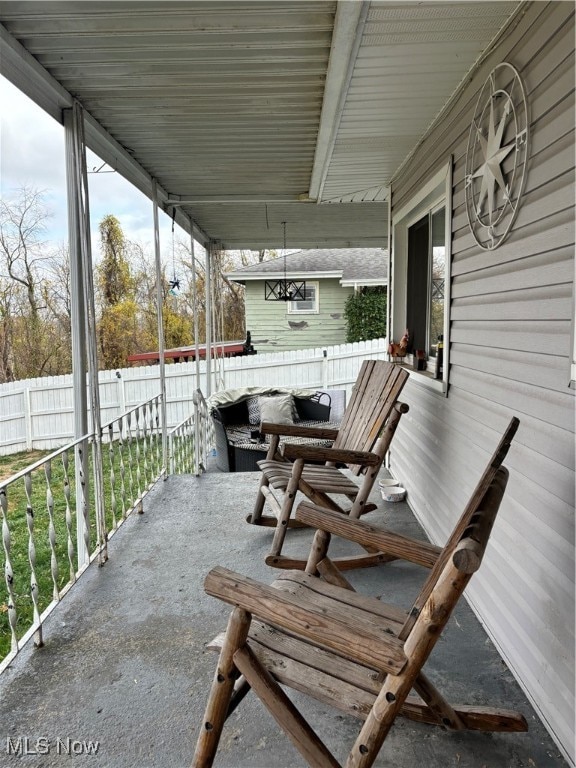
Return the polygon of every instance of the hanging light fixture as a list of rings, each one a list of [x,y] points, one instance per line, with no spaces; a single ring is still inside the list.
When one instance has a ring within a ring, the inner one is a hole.
[[[286,221],[283,221],[283,278],[276,281],[265,281],[265,300],[270,301],[306,301],[306,285],[305,281],[295,281],[287,279],[286,248]]]

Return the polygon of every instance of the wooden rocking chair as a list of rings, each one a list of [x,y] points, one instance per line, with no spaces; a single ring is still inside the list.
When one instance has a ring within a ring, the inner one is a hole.
[[[368,768],[372,765],[397,715],[455,730],[515,732],[527,730],[527,722],[521,713],[498,708],[451,705],[421,671],[473,572],[479,568],[507,482],[508,471],[500,465],[510,440],[497,449],[444,549],[440,553],[412,608],[408,612],[298,571],[286,573],[269,586],[219,567],[209,573],[205,585],[207,593],[235,606],[226,633],[211,646],[222,648],[195,753],[193,768],[209,768],[213,762],[225,721],[252,688],[310,766],[319,768],[339,768],[339,764],[281,688],[280,684],[293,688],[364,721],[345,764],[346,768]],[[304,501],[296,514],[306,524],[316,524],[323,511]],[[327,510],[324,527],[330,530],[332,520],[341,518]],[[515,432],[518,422],[514,419],[507,434]],[[405,546],[401,536],[397,552]],[[393,535],[389,534],[391,548],[394,552]],[[346,520],[352,526],[363,523]],[[307,513],[313,508],[314,519]]]
[[[348,514],[353,520],[376,508],[367,501],[392,439],[402,413],[408,412],[408,406],[397,401],[409,375],[406,370],[394,364],[378,360],[370,360],[363,363],[356,382],[353,393],[338,430],[310,428],[262,423],[261,431],[272,436],[267,458],[258,462],[262,475],[254,511],[246,520],[252,524],[274,526],[275,530],[270,552],[266,559],[268,565],[279,568],[304,569],[306,561],[280,555],[288,527],[302,527],[302,522],[292,519],[291,514],[298,490],[314,503],[341,513]],[[287,444],[281,456],[277,451],[281,435],[315,437],[335,440],[331,448]],[[339,570],[375,565],[387,559],[371,547],[368,554],[337,560]],[[360,486],[336,467],[336,463],[347,466],[356,475],[361,477]],[[344,495],[351,503],[351,507],[345,510],[331,495]],[[266,501],[274,515],[262,515]],[[273,491],[284,493],[280,501]]]

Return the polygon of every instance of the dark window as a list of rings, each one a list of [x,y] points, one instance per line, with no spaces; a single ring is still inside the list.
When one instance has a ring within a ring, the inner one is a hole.
[[[409,228],[408,241],[407,301],[407,318],[406,325],[410,333],[409,352],[427,348],[427,305],[429,258],[429,216],[427,215]]]
[[[428,213],[408,229],[407,301],[407,313],[406,326],[411,334],[408,351],[423,350],[430,356],[435,357],[439,337],[444,331],[445,254],[445,208]]]

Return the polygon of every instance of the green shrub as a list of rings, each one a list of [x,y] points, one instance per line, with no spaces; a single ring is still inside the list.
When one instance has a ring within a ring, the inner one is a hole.
[[[346,342],[354,342],[386,337],[386,329],[387,297],[386,288],[380,288],[365,289],[361,292],[357,292],[348,297],[345,307],[346,329]]]

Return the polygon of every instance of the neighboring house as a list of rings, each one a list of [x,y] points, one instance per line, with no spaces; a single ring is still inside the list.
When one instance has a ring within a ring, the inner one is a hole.
[[[245,306],[246,328],[252,333],[252,342],[259,352],[305,348],[344,343],[346,339],[345,304],[348,297],[362,287],[387,286],[388,255],[387,250],[379,248],[368,249],[351,248],[347,249],[318,249],[298,251],[272,260],[262,262],[228,274],[228,278],[245,286]],[[305,281],[305,301],[266,300],[266,284],[285,278],[298,282]]]

